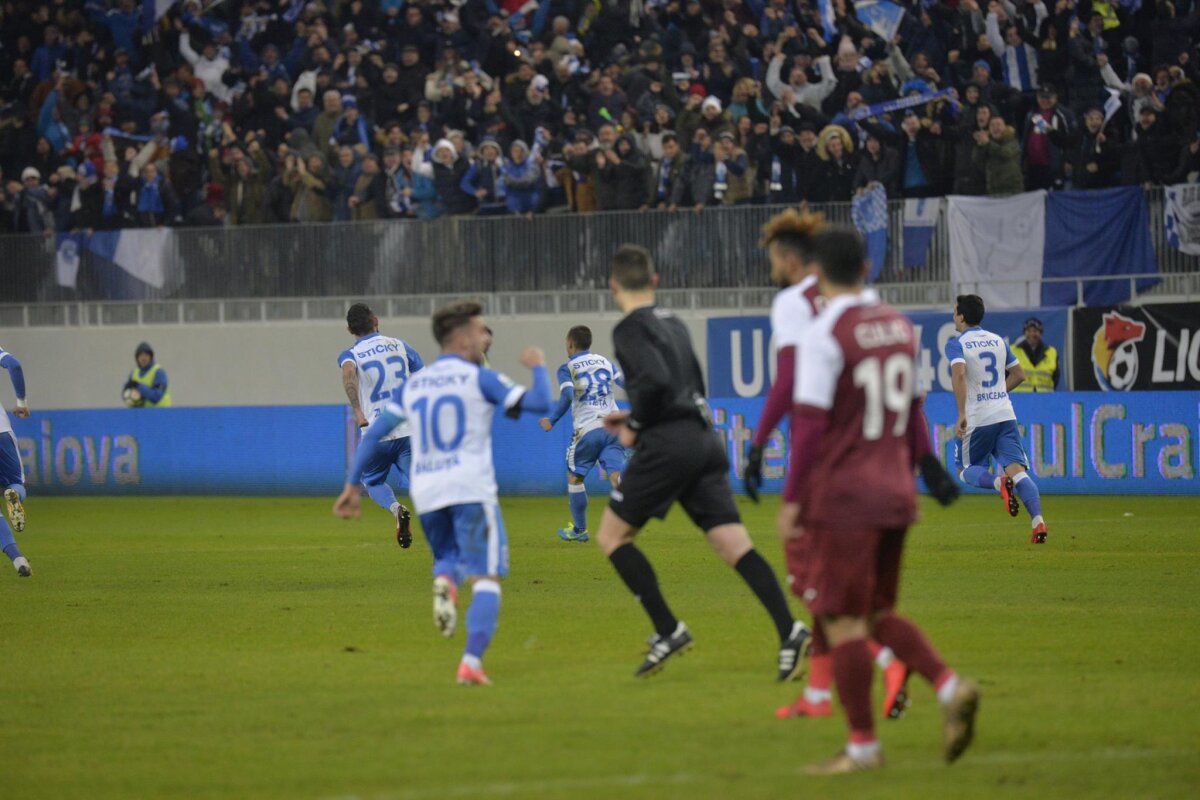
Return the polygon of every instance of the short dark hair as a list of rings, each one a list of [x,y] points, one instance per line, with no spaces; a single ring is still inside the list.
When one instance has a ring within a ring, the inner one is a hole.
[[[567,338],[575,347],[581,350],[587,350],[591,347],[593,336],[590,328],[583,326],[575,326],[568,331]]]
[[[831,228],[817,236],[812,243],[811,256],[820,266],[821,272],[829,283],[839,286],[848,287],[856,286],[862,282],[864,275],[865,250],[861,237],[854,229],[842,226]]]
[[[436,311],[432,318],[432,329],[434,337],[439,345],[444,345],[454,332],[468,324],[472,318],[481,316],[483,311],[481,303],[473,301],[462,301],[444,307]]]
[[[622,289],[634,291],[650,288],[655,271],[652,257],[647,249],[637,245],[627,244],[621,246],[613,257],[612,264],[612,278]]]
[[[967,295],[958,295],[956,299],[956,310],[958,314],[962,316],[968,325],[973,326],[980,324],[985,316],[985,307],[983,299],[979,295],[969,294]]]
[[[661,143],[664,144],[668,142],[673,142],[678,144],[678,137],[673,133],[665,133],[661,138]]]
[[[355,303],[349,309],[345,318],[350,332],[356,336],[363,336],[371,332],[374,327],[374,315],[370,308],[364,303]]]

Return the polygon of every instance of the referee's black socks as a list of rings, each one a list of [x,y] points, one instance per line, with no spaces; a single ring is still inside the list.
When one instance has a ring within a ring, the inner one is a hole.
[[[616,548],[609,556],[611,562],[629,589],[638,599],[651,619],[657,633],[664,638],[673,635],[679,622],[668,607],[661,593],[654,570],[642,552],[632,542]]]
[[[769,613],[779,633],[780,640],[785,641],[790,637],[794,621],[785,596],[775,574],[769,564],[755,549],[750,549],[737,563],[735,567]]]

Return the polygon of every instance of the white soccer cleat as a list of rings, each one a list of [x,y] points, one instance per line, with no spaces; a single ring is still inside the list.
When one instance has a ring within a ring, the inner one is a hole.
[[[458,617],[457,606],[457,589],[452,581],[443,576],[438,576],[433,583],[433,617],[435,626],[442,635],[447,638],[452,637],[456,629]]]
[[[3,494],[10,522],[16,532],[21,532],[25,529],[26,517],[25,512],[19,495],[15,489],[7,488]]]
[[[23,555],[13,561],[13,565],[20,577],[30,577],[32,574],[32,570],[28,561]]]

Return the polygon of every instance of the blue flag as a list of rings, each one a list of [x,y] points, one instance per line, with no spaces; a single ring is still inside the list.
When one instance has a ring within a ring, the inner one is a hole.
[[[835,8],[832,0],[818,0],[818,8],[823,25],[825,35],[828,41],[833,41],[837,33]]]
[[[876,282],[882,274],[886,258],[888,245],[888,206],[886,193],[882,186],[877,185],[854,198],[852,205],[852,221],[865,242],[871,267],[869,282]]]

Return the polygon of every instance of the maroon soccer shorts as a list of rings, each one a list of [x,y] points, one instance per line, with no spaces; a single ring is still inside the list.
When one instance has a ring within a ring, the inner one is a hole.
[[[809,540],[806,550],[807,559],[805,600],[814,616],[844,616],[867,617],[878,611],[891,610],[896,604],[902,553],[907,529],[873,530],[836,530],[807,528],[804,537]]]

